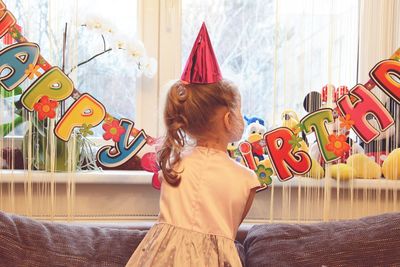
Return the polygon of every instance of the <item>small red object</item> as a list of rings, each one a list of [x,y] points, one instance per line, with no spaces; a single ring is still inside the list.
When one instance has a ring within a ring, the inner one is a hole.
[[[8,45],[10,45],[16,42],[9,32],[3,37],[3,44]],[[17,24],[15,24],[14,26],[21,34],[22,32],[22,27]]]

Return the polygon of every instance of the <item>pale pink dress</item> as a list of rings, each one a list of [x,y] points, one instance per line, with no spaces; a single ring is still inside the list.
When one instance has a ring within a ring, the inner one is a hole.
[[[186,267],[191,266],[242,266],[234,242],[235,236],[242,218],[246,203],[251,189],[260,185],[254,172],[230,159],[228,155],[222,151],[201,147],[197,147],[183,154],[179,168],[182,172],[180,186],[174,187],[165,182],[162,183],[160,201],[160,212],[158,222],[151,228],[130,259],[126,266],[154,267],[159,266],[165,267],[170,266]]]

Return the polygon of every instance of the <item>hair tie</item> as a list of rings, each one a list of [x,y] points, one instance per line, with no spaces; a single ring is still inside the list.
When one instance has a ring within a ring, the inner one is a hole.
[[[187,91],[187,89],[183,86],[179,86],[177,89],[177,95],[180,102],[185,102],[188,96]]]

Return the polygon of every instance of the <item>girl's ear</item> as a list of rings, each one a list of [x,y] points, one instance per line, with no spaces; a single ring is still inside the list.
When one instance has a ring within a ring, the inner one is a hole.
[[[228,112],[230,111],[226,112],[223,118],[224,122],[224,125],[227,131],[230,131],[232,128],[231,120],[231,116],[232,116],[230,112]]]

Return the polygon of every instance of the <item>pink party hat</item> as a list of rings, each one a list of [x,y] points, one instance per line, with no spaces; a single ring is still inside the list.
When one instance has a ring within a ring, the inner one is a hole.
[[[215,83],[222,80],[222,76],[217,60],[215,56],[209,36],[204,21],[194,44],[190,55],[188,59],[182,75],[181,80],[189,83],[202,84],[206,84]]]

